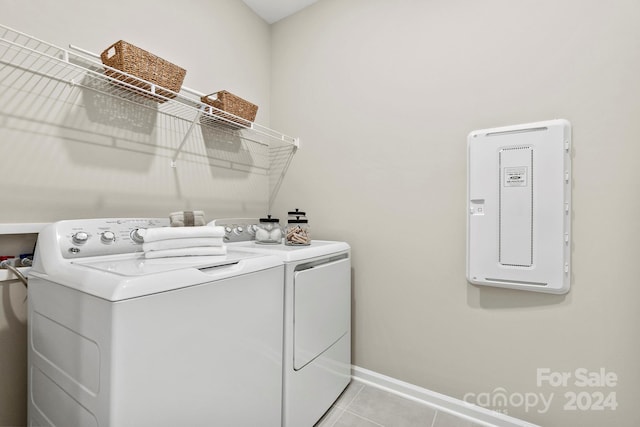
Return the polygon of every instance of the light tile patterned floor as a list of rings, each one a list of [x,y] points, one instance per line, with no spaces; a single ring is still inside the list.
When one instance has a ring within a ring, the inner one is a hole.
[[[481,427],[481,425],[432,408],[422,403],[407,399],[380,389],[366,385],[357,381],[353,380],[332,407],[314,427]]]

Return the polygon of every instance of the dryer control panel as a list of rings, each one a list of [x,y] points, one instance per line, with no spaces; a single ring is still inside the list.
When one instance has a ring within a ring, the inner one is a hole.
[[[124,219],[92,219],[63,221],[56,223],[56,232],[61,252],[63,258],[73,258],[141,252],[143,240],[138,231],[142,229],[169,226],[169,220],[162,218],[141,219],[137,218],[126,218]]]
[[[221,219],[216,219],[211,222],[211,225],[224,227],[225,231],[224,239],[225,243],[231,243],[249,241],[255,240],[255,236],[257,228],[257,224],[261,221],[257,218],[225,218]]]

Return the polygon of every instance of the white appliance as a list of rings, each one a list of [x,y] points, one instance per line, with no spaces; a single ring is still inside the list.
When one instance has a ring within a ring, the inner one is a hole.
[[[227,239],[230,248],[251,252],[275,255],[284,262],[285,303],[284,320],[284,354],[283,427],[312,427],[331,406],[350,382],[351,374],[351,293],[350,246],[344,242],[323,241],[313,240],[309,246],[264,245],[254,242],[255,225],[259,219],[220,219],[212,222],[216,225],[225,226]]]
[[[183,426],[281,426],[283,287],[283,264],[279,258],[231,250],[223,256],[144,259],[137,229],[168,225],[165,219],[91,219],[58,222],[44,228],[39,237],[28,288],[29,308],[29,394],[28,405],[29,425],[66,427]]]

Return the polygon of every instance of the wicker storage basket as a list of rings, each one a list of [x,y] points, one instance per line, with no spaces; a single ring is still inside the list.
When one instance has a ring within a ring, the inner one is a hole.
[[[218,109],[233,114],[233,116],[227,114],[216,112],[214,114],[234,123],[229,123],[223,120],[219,120],[220,123],[227,123],[231,126],[235,123],[249,128],[257,115],[258,106],[247,101],[225,90],[221,90],[212,94],[201,97],[201,101]]]
[[[122,71],[158,86],[155,93],[166,98],[176,98],[174,92],[179,92],[186,74],[186,70],[172,63],[124,41],[120,40],[102,52],[101,59],[103,64]],[[105,69],[105,74],[147,91],[151,90],[151,85],[126,76],[110,69]],[[151,97],[160,103],[167,101],[159,97]],[[170,90],[162,90],[161,88]]]

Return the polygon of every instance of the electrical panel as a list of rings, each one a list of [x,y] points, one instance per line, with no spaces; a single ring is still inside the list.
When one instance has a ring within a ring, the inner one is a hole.
[[[571,221],[571,124],[564,119],[473,131],[468,135],[467,234],[467,280],[474,284],[560,294],[568,292],[570,287]]]

